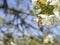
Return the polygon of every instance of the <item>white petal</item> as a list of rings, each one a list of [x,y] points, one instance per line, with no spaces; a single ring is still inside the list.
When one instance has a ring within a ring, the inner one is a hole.
[[[46,2],[51,2],[51,0],[47,0]]]
[[[47,16],[43,14],[38,15],[39,17],[46,18]]]
[[[52,5],[56,5],[60,2],[57,0],[51,0],[53,1],[49,4]]]

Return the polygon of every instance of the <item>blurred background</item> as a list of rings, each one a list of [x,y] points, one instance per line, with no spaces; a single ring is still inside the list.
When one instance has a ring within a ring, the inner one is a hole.
[[[0,45],[60,45],[60,0],[0,0]]]

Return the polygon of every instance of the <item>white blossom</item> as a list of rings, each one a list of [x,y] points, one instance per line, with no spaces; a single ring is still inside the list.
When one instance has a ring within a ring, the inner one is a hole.
[[[51,2],[53,0],[48,0],[45,2]]]
[[[11,44],[12,45],[17,45],[12,42],[11,43]]]
[[[59,0],[51,0],[53,1],[49,4],[52,5],[58,5],[59,4]]]
[[[33,3],[34,3],[38,0],[31,0],[32,2]]]
[[[53,39],[54,41],[53,36],[54,35],[48,34],[48,36],[44,39],[44,43],[48,43],[50,41],[52,44],[54,42]]]
[[[51,24],[50,20],[55,16],[53,15],[48,15],[50,16],[42,14],[41,14],[37,16],[42,18],[42,25],[50,25]]]
[[[54,9],[53,12],[54,13],[56,18],[60,19],[60,12],[58,10]]]

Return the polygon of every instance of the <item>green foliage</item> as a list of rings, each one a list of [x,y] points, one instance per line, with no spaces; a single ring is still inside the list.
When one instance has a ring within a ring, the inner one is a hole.
[[[12,35],[10,34],[12,33],[6,33],[4,37],[3,43],[5,44],[3,45],[9,45],[11,43],[9,42],[14,42],[14,39]]]
[[[47,5],[40,2],[37,2],[37,6],[34,6],[34,9],[40,9],[42,10],[38,13],[41,14],[53,14],[53,12],[54,6],[47,4]]]

